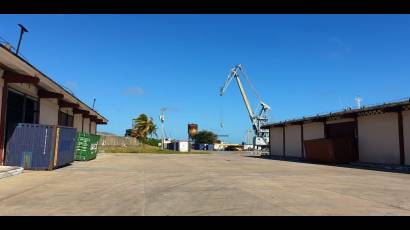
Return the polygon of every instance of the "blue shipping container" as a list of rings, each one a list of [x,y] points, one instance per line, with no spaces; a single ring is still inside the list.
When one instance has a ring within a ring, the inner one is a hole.
[[[53,134],[54,136],[54,127],[45,125],[31,124],[20,123],[16,127],[12,135],[8,141],[6,151],[5,160],[5,164],[11,166],[18,166],[23,167],[26,169],[50,169],[52,166],[52,162],[54,151]]]
[[[45,170],[49,170],[66,165],[74,161],[74,157],[75,137],[76,129],[74,128],[35,124],[19,123],[16,127],[12,135],[8,141],[6,149],[5,164],[11,166],[18,166],[26,168],[24,169]]]
[[[58,142],[58,146],[57,165],[54,166],[56,167],[60,167],[68,164],[74,161],[74,157],[76,141],[76,130],[75,128],[65,127],[59,127],[58,126],[57,131],[59,134]]]

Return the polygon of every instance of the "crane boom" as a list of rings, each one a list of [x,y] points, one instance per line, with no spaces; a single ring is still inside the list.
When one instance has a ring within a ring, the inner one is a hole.
[[[244,102],[250,118],[253,124],[254,113],[249,101],[249,100],[245,91],[242,83],[239,77],[238,71],[241,67],[242,66],[238,65],[236,67],[232,69],[224,86],[224,87],[221,88],[220,94],[222,97],[224,93],[229,86],[233,78],[235,78]]]
[[[269,135],[268,130],[261,129],[261,126],[267,123],[266,113],[270,108],[268,105],[260,100],[259,102],[262,107],[257,117],[251,106],[247,95],[240,78],[239,71],[246,77],[241,64],[238,64],[232,69],[224,85],[220,90],[220,96],[224,96],[223,95],[229,86],[234,77],[235,78],[239,89],[241,94],[250,118],[255,135],[254,144],[256,146],[264,146],[268,145],[269,139]],[[249,80],[247,78],[248,82],[249,84]]]

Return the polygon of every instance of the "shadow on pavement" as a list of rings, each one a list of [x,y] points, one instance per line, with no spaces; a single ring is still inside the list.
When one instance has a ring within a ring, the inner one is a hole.
[[[388,172],[397,173],[410,174],[410,166],[396,165],[392,165],[380,164],[370,163],[354,162],[346,164],[336,164],[338,165],[331,164],[319,163],[306,161],[303,159],[295,157],[287,157],[267,155],[262,156],[248,155],[244,155],[245,157],[258,158],[268,160],[276,160],[283,161],[300,163],[318,165],[323,165],[339,167],[359,169],[370,170],[375,171]]]

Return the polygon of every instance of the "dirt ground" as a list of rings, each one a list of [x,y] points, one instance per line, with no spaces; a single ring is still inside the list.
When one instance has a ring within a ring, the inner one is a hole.
[[[0,215],[410,215],[410,174],[393,173],[274,160],[254,158],[235,153],[193,154],[128,154],[100,154],[96,160],[85,162],[76,162],[69,166],[53,171],[26,171],[16,176],[0,179]]]

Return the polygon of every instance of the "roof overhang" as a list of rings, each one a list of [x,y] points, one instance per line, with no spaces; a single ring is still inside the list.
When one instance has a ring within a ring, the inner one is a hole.
[[[380,111],[383,113],[395,112],[399,112],[407,109],[410,105],[410,98],[405,100],[396,102],[388,103],[365,107],[358,109],[348,109],[340,111],[333,113],[329,113],[324,115],[320,115],[305,117],[298,119],[291,120],[268,124],[261,127],[261,128],[266,129],[273,127],[282,127],[288,125],[299,125],[304,123],[315,122],[324,122],[330,120],[349,118],[356,118],[361,115],[374,111]]]
[[[60,100],[59,99],[58,104],[60,107],[61,108],[78,108],[80,107],[79,104],[75,103],[72,103],[64,100]]]
[[[25,83],[37,85],[40,81],[41,80],[37,77],[23,74],[16,72],[14,72],[9,70],[5,70],[3,74],[3,79],[8,83]]]
[[[63,94],[50,91],[43,89],[39,89],[38,92],[38,97],[41,98],[53,98],[60,99],[64,98],[64,95]]]
[[[79,99],[75,96],[69,92],[63,87],[40,71],[28,62],[9,50],[0,43],[0,68],[5,69],[4,73],[7,78],[12,79],[19,79],[19,81],[28,81],[29,83],[36,84],[40,89],[51,92],[55,94],[54,96],[63,95],[64,101],[75,104],[79,104],[78,108],[84,110],[89,111],[89,114],[96,116],[98,118],[103,120],[103,122],[108,122],[108,120]],[[14,77],[7,77],[12,72]]]
[[[76,114],[88,115],[89,113],[89,111],[80,109],[78,108],[73,108],[73,113]]]

